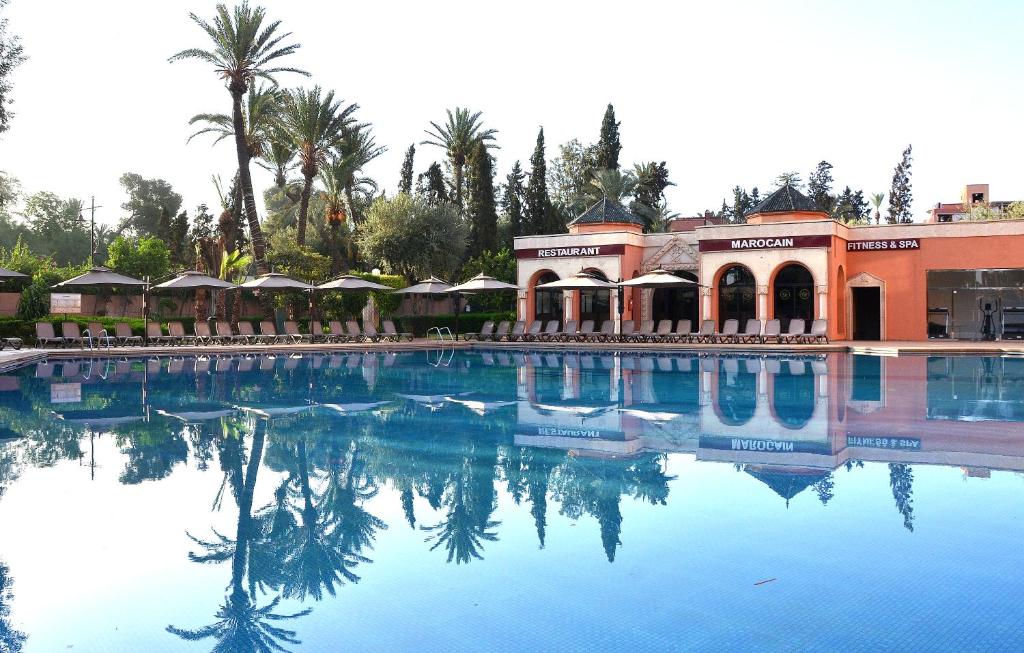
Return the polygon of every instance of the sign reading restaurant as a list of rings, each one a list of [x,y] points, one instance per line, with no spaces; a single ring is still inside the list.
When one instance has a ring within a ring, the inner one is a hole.
[[[750,250],[802,248],[812,248],[829,247],[831,243],[831,235],[811,235],[809,236],[787,236],[756,238],[704,240],[699,242],[699,252]]]
[[[847,241],[847,251],[880,251],[903,250],[915,250],[920,249],[920,239],[913,239],[883,240],[869,240]]]
[[[603,256],[620,255],[624,253],[626,247],[622,244],[579,246],[523,249],[516,250],[516,257],[520,259],[529,258],[545,259],[550,258],[570,258]]]

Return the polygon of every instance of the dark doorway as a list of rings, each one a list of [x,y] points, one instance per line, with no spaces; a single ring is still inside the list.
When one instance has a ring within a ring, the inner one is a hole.
[[[595,326],[599,328],[604,320],[611,319],[610,302],[610,290],[580,290],[579,295],[579,321],[590,320],[595,321]],[[608,281],[607,277],[598,270],[589,269],[585,271],[603,281]]]
[[[868,287],[866,288],[852,288],[853,330],[853,340],[881,340],[881,323],[880,288],[876,287]]]
[[[728,268],[720,278],[718,291],[719,295],[719,329],[723,326],[727,319],[738,319],[741,329],[748,319],[754,318],[756,314],[755,281],[753,276],[749,269],[739,265]]]
[[[541,321],[556,320],[561,322],[563,313],[563,290],[541,290],[535,290],[535,294],[534,319]],[[560,280],[558,276],[552,272],[548,272],[541,276],[537,281],[535,285],[539,285]]]
[[[652,318],[657,322],[664,319],[668,319],[674,322],[684,319],[690,319],[695,329],[697,325],[699,300],[698,284],[670,288],[658,288],[653,291],[652,302]],[[697,278],[694,274],[684,271],[672,272],[676,276],[696,282]]]
[[[814,315],[813,276],[804,266],[797,264],[790,264],[783,268],[776,276],[774,283],[774,316],[780,321],[783,332],[788,332],[791,319],[804,319],[809,327]]]

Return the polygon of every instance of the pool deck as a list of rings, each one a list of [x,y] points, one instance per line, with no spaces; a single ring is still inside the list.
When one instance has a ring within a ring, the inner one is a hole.
[[[52,349],[24,348],[19,351],[8,350],[0,351],[0,372],[36,361],[106,357],[126,358],[156,356],[263,354],[270,353],[347,352],[385,351],[392,352],[446,349],[509,349],[585,351],[646,351],[661,352],[694,351],[703,353],[724,352],[794,353],[801,354],[839,352],[894,356],[902,354],[963,354],[1024,356],[1024,341],[975,342],[971,341],[839,341],[826,344],[764,344],[648,343],[569,343],[532,342],[528,343],[447,341],[417,339],[411,342],[393,343],[298,344],[226,346],[165,346],[86,349]]]

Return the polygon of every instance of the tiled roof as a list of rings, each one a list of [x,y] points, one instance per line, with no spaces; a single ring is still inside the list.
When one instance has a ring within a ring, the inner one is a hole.
[[[582,213],[569,223],[569,225],[590,224],[633,224],[643,226],[644,222],[641,218],[633,214],[620,204],[608,198],[603,198]]]
[[[765,199],[748,211],[747,215],[763,213],[815,212],[822,212],[815,202],[787,183],[769,195]]]

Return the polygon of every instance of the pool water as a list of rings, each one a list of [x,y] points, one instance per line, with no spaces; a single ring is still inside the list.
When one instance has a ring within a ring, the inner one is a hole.
[[[1024,651],[1024,359],[968,357],[589,355],[498,351],[73,361],[33,365],[0,376],[0,651],[493,651]]]

